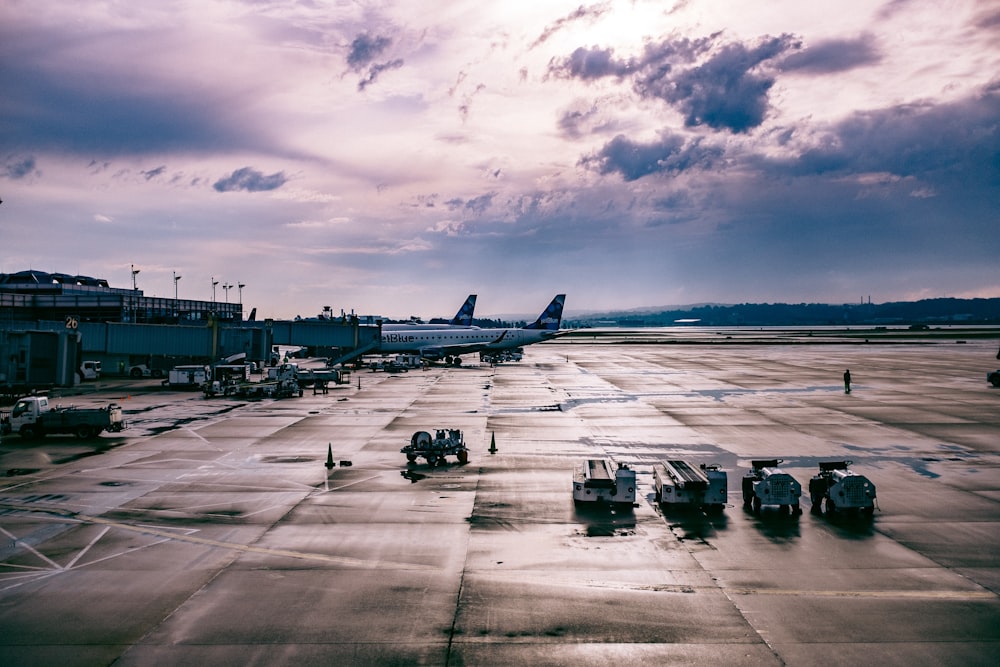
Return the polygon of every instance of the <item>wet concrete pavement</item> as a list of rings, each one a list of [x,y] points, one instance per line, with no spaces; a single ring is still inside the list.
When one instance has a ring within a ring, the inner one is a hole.
[[[0,448],[0,605],[0,663],[41,665],[256,664],[599,665],[654,661],[671,664],[996,664],[1000,656],[1000,392],[985,383],[997,346],[990,340],[968,344],[842,345],[598,345],[568,341],[529,347],[522,363],[388,374],[362,371],[326,395],[248,402],[160,390],[151,383],[108,387],[63,402],[85,406],[121,399],[132,428],[92,443],[57,436],[30,445],[8,436]],[[806,488],[819,460],[847,458],[877,485],[879,509],[872,520],[812,514],[806,497],[799,518],[765,507],[758,517],[741,507],[740,478],[753,458],[777,458]],[[728,471],[730,504],[721,515],[664,511],[653,502],[652,464],[665,457],[720,464]],[[575,508],[569,491],[574,466],[592,457],[611,457],[638,470],[639,500],[631,512]],[[399,451],[414,431],[460,427],[472,451],[468,465],[408,466]],[[854,377],[854,391],[846,396],[839,378],[846,367]],[[329,447],[337,466],[324,468]]]

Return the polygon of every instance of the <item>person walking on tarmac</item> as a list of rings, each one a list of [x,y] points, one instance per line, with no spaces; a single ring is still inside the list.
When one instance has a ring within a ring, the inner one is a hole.
[[[849,369],[846,369],[843,375],[845,394],[851,394],[851,375]]]

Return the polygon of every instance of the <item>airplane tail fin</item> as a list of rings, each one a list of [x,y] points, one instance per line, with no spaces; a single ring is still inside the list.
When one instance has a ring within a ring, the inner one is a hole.
[[[251,311],[248,318],[247,322],[251,322],[255,321],[256,315],[256,307],[254,307]]]
[[[532,323],[524,327],[527,329],[538,329],[550,331],[556,331],[560,328],[564,305],[565,298],[565,294],[560,294],[555,296],[540,316]]]
[[[471,326],[477,298],[477,294],[470,294],[462,306],[449,323],[450,325]]]

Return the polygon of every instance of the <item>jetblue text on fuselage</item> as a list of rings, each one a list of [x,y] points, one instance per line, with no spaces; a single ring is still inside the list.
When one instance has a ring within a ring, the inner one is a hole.
[[[382,334],[382,343],[407,343],[416,341],[416,337],[410,334],[392,333]]]

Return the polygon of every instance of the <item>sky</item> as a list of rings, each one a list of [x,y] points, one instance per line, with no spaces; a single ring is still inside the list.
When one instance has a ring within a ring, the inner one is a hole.
[[[32,269],[105,278],[115,287],[136,287],[151,295],[210,300],[239,300],[258,309],[258,317],[312,317],[324,309],[396,317],[452,316],[470,292],[478,294],[477,316],[539,313],[556,293],[566,293],[566,313],[703,303],[843,303],[1000,295],[1000,2],[968,0],[779,0],[451,1],[241,0],[4,0],[0,13],[0,273]]]

